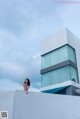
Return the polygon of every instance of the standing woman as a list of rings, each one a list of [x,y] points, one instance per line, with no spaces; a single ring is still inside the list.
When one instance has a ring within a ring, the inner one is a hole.
[[[26,78],[23,85],[24,89],[24,90],[28,95],[28,90],[30,87],[30,80],[27,78]]]

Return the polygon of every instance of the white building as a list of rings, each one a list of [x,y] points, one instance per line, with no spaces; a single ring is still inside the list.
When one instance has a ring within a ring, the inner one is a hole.
[[[76,90],[80,88],[79,82],[80,78],[80,39],[79,39],[70,31],[66,28],[65,28],[60,31],[56,33],[51,37],[42,42],[41,49],[41,81],[42,88],[41,86],[41,91],[49,93],[53,93],[64,94],[76,95],[77,93],[77,91]]]

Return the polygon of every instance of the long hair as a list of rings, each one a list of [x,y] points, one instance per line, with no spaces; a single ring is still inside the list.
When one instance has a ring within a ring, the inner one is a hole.
[[[28,86],[30,86],[30,80],[28,78],[24,79],[28,81],[27,82]]]

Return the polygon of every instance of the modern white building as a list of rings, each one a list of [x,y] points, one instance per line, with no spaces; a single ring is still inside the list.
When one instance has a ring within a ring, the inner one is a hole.
[[[62,30],[56,33],[51,37],[50,37],[42,42],[41,49],[41,91],[44,92],[51,93],[66,94],[73,95],[77,95],[78,91],[78,90],[80,87],[79,80],[80,82],[80,39],[79,39],[70,31],[66,28],[63,28]]]

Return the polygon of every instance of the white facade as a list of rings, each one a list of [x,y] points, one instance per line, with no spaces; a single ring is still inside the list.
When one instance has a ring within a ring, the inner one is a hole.
[[[41,55],[46,54],[46,53],[56,49],[68,43],[67,38],[66,29],[65,28],[60,31],[56,33],[51,37],[49,37],[49,38],[42,41],[41,48]]]

